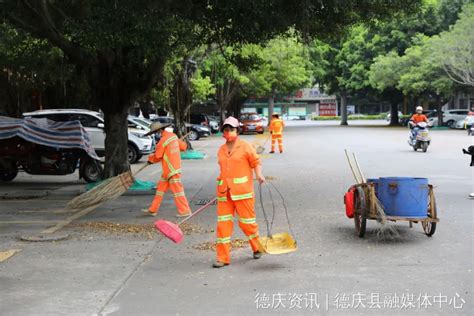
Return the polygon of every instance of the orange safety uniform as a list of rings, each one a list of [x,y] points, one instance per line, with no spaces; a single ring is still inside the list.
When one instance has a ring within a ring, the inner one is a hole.
[[[240,227],[249,240],[251,247],[254,252],[258,251],[258,227],[255,214],[254,205],[253,169],[261,164],[260,159],[253,146],[237,137],[232,152],[229,153],[226,143],[218,149],[218,161],[220,168],[220,174],[217,180],[217,240],[216,244],[217,260],[224,263],[230,263],[230,244],[233,228],[234,214],[237,212]]]
[[[277,140],[280,153],[283,152],[283,146],[282,142],[283,136],[283,129],[285,125],[282,119],[277,118],[273,118],[270,123],[269,130],[272,134],[271,151],[273,152],[275,148],[275,144]]]
[[[171,190],[174,196],[174,200],[180,214],[187,214],[191,212],[188,202],[186,198],[183,186],[181,182],[181,162],[180,151],[185,151],[187,147],[186,143],[178,139],[178,137],[172,132],[163,131],[161,139],[157,145],[155,153],[148,156],[148,161],[154,163],[162,162],[162,175],[160,180],[157,184],[157,188],[155,197],[149,209],[150,213],[156,213],[160,206],[164,195],[168,188]]]
[[[422,122],[428,122],[428,118],[423,114],[421,114],[415,113],[417,114],[413,114],[410,120],[414,122],[414,124],[416,124]]]

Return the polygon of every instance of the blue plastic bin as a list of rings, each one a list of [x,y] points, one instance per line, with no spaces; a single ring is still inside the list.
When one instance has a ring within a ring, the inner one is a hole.
[[[381,177],[378,182],[378,189],[377,195],[384,208],[386,214],[391,216],[412,217],[425,218],[427,215],[429,196],[429,192],[428,179],[424,178],[398,177]]]

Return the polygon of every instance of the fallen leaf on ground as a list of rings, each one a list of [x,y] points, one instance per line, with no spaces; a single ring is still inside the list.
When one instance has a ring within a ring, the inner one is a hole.
[[[239,239],[238,238],[231,241],[230,246],[231,251],[234,249],[245,248],[249,246],[249,242],[247,240]],[[216,247],[216,246],[215,242],[204,242],[193,246],[192,248],[198,250],[210,250],[215,251]]]
[[[89,222],[85,222],[75,223],[71,225],[71,226],[83,229],[87,231],[91,231],[96,233],[119,234],[132,234],[145,237],[148,239],[153,239],[158,233],[155,228],[153,224],[135,224],[119,223],[115,223],[100,221],[91,221]],[[198,225],[190,223],[184,223],[180,225],[180,227],[185,235],[189,235],[195,233],[206,233],[210,231],[204,229]]]

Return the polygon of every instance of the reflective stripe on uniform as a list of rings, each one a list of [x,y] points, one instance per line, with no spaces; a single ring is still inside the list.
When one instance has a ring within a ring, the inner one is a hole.
[[[236,184],[240,184],[248,182],[248,177],[246,176],[239,178],[233,178],[233,183]]]
[[[250,193],[238,195],[231,195],[232,200],[235,201],[245,199],[251,198],[253,197],[253,193],[252,192]]]
[[[179,178],[175,179],[171,179],[170,178],[169,183],[180,183],[181,181],[181,179]]]
[[[164,196],[164,192],[162,191],[156,191],[155,195]]]
[[[230,243],[231,239],[231,237],[227,237],[223,238],[217,238],[216,241],[217,244],[223,244]]]
[[[222,185],[224,183],[223,180],[217,180],[217,185]]]
[[[248,237],[249,241],[250,240],[259,236],[258,233],[254,233],[256,234],[253,234],[249,236]]]
[[[171,142],[178,139],[177,136],[173,136],[171,137],[164,142],[162,146],[165,147]]]
[[[221,202],[227,202],[227,197],[223,196],[225,197],[217,197],[217,200]]]
[[[168,157],[165,153],[163,157],[163,158],[165,161],[168,167],[172,172],[175,171],[175,170]],[[169,179],[169,176],[168,177]]]
[[[256,223],[256,219],[255,217],[253,218],[239,218],[239,222],[243,223],[244,224],[251,224]]]
[[[177,192],[179,193],[174,193],[173,196],[176,197],[185,196],[185,192]]]
[[[232,221],[234,220],[234,216],[229,214],[230,215],[222,215],[217,217],[218,222],[227,221]]]

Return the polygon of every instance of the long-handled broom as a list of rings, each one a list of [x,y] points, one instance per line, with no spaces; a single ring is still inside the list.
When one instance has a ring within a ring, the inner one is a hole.
[[[108,201],[113,200],[124,194],[133,184],[135,180],[134,177],[148,166],[148,164],[146,164],[133,173],[130,170],[117,176],[104,180],[103,182],[92,189],[72,199],[67,205],[70,209],[83,209],[94,205],[98,205]],[[181,137],[181,140],[188,136],[191,132]]]
[[[265,150],[265,146],[268,141],[271,137],[271,134],[269,134],[269,135],[266,139],[263,145],[264,146],[258,145],[256,149],[257,154],[262,154]]]

